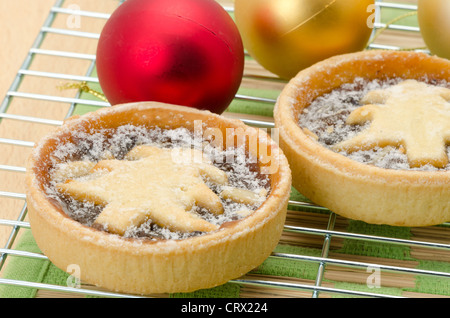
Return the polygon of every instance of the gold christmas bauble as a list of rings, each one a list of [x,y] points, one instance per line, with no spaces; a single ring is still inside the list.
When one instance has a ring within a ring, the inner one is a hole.
[[[245,47],[249,54],[265,68],[278,76],[288,79],[294,76],[301,70],[319,61],[334,55],[359,51],[365,48],[372,32],[372,25],[374,14],[374,0],[235,0],[235,15],[236,23],[240,31]]]
[[[450,0],[418,0],[418,16],[419,24],[422,36],[427,46],[431,53],[450,60]]]

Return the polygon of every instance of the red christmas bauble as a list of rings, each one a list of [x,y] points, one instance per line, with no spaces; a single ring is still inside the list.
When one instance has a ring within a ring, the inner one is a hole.
[[[104,26],[98,43],[96,63],[99,82],[105,96],[112,105],[129,102],[148,101],[156,101],[204,109],[220,114],[229,106],[241,83],[244,65],[244,50],[240,34],[233,20],[221,5],[213,0],[127,0],[115,10]]]

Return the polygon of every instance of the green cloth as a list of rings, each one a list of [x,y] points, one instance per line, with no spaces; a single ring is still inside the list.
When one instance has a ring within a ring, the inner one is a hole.
[[[43,282],[47,272],[52,265],[48,260],[20,257],[9,257],[8,261],[9,261],[5,269],[2,277],[8,279],[35,282]],[[0,284],[0,298],[12,297],[13,298],[33,298],[36,294],[36,288],[20,287]],[[16,250],[37,253],[41,253],[35,242],[30,230],[22,230],[20,239],[15,247]],[[64,275],[61,270],[58,276],[62,276]]]
[[[40,260],[29,258],[12,256],[4,272],[4,278],[65,286],[69,275],[55,266],[47,260]],[[336,281],[325,279],[323,283],[332,283],[334,288],[345,290],[391,296],[402,296],[404,292],[410,292],[421,293],[439,296],[450,296],[450,279],[446,278],[418,275],[415,278],[415,286],[399,288],[390,287],[372,288],[364,284]],[[257,274],[281,277],[299,278],[312,281],[316,279],[320,263],[312,261],[289,259],[274,257],[270,257],[251,273]],[[379,258],[410,261],[416,260],[409,255],[409,247],[398,245],[390,245],[367,241],[347,239],[343,243],[342,249],[334,252],[350,255],[362,255]],[[229,283],[210,289],[201,290],[191,293],[180,293],[168,295],[174,298],[186,297],[197,298],[236,298],[240,296],[242,286],[235,283]],[[387,236],[404,239],[409,237],[410,233],[408,228],[371,225],[357,221],[351,221],[347,229],[352,232]],[[0,298],[32,298],[36,296],[37,289],[28,287],[20,287],[0,284]],[[321,248],[309,248],[279,244],[273,252],[286,254],[321,257]],[[24,230],[15,248],[19,250],[40,253],[35,243],[30,230]],[[450,272],[450,263],[442,261],[417,260],[418,264],[417,269],[445,272]],[[348,297],[337,294],[333,297]]]

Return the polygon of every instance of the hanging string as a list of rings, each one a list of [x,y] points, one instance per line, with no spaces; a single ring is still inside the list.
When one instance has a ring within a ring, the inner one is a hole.
[[[328,4],[324,5],[324,7],[309,17],[292,28],[283,34],[283,36],[289,34],[303,26],[305,24],[313,19],[329,8],[331,6],[336,3],[337,0],[331,0]]]
[[[60,89],[79,89],[80,91],[88,93],[106,102],[108,102],[104,94],[89,87],[86,81],[81,81],[83,82],[70,83],[66,83],[62,85],[59,86]]]
[[[417,11],[412,11],[414,12],[409,12],[399,16],[393,19],[388,22],[381,28],[377,30],[372,38],[369,42],[367,46],[368,47],[372,44],[373,44],[376,39],[386,30],[392,25],[399,21],[399,20],[412,16],[417,15]],[[418,48],[401,48],[398,50],[403,51],[408,51],[420,49],[426,49],[426,47],[422,47]]]

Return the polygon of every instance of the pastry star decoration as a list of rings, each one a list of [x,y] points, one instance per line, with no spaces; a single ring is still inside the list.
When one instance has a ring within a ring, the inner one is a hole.
[[[356,124],[363,124],[368,121],[372,122],[369,127],[354,137],[336,144],[334,150],[352,152],[359,150],[366,150],[378,147],[394,146],[401,147],[405,150],[411,167],[418,167],[429,164],[439,168],[446,166],[449,161],[446,151],[446,146],[450,141],[450,89],[443,87],[429,85],[413,80],[407,80],[383,90],[375,90],[368,93],[361,101],[365,105],[354,110],[347,119],[346,123],[351,125]]]
[[[238,202],[255,202],[262,198],[257,194],[248,190],[227,187],[227,177],[225,172],[212,165],[202,152],[186,148],[167,149],[145,145],[133,148],[123,160],[112,159],[99,161],[97,164],[83,165],[76,161],[68,163],[64,173],[71,177],[78,174],[77,178],[69,179],[64,182],[57,183],[58,190],[80,201],[87,200],[105,207],[94,222],[109,232],[123,235],[130,226],[138,226],[149,218],[158,225],[168,228],[174,231],[191,232],[197,231],[208,232],[216,230],[218,226],[208,222],[198,216],[188,212],[195,205],[203,207],[215,214],[222,214],[224,210],[221,200],[205,183],[206,179],[213,183],[226,186],[222,196]],[[84,165],[85,171],[79,167]],[[75,167],[71,172],[70,166]]]

